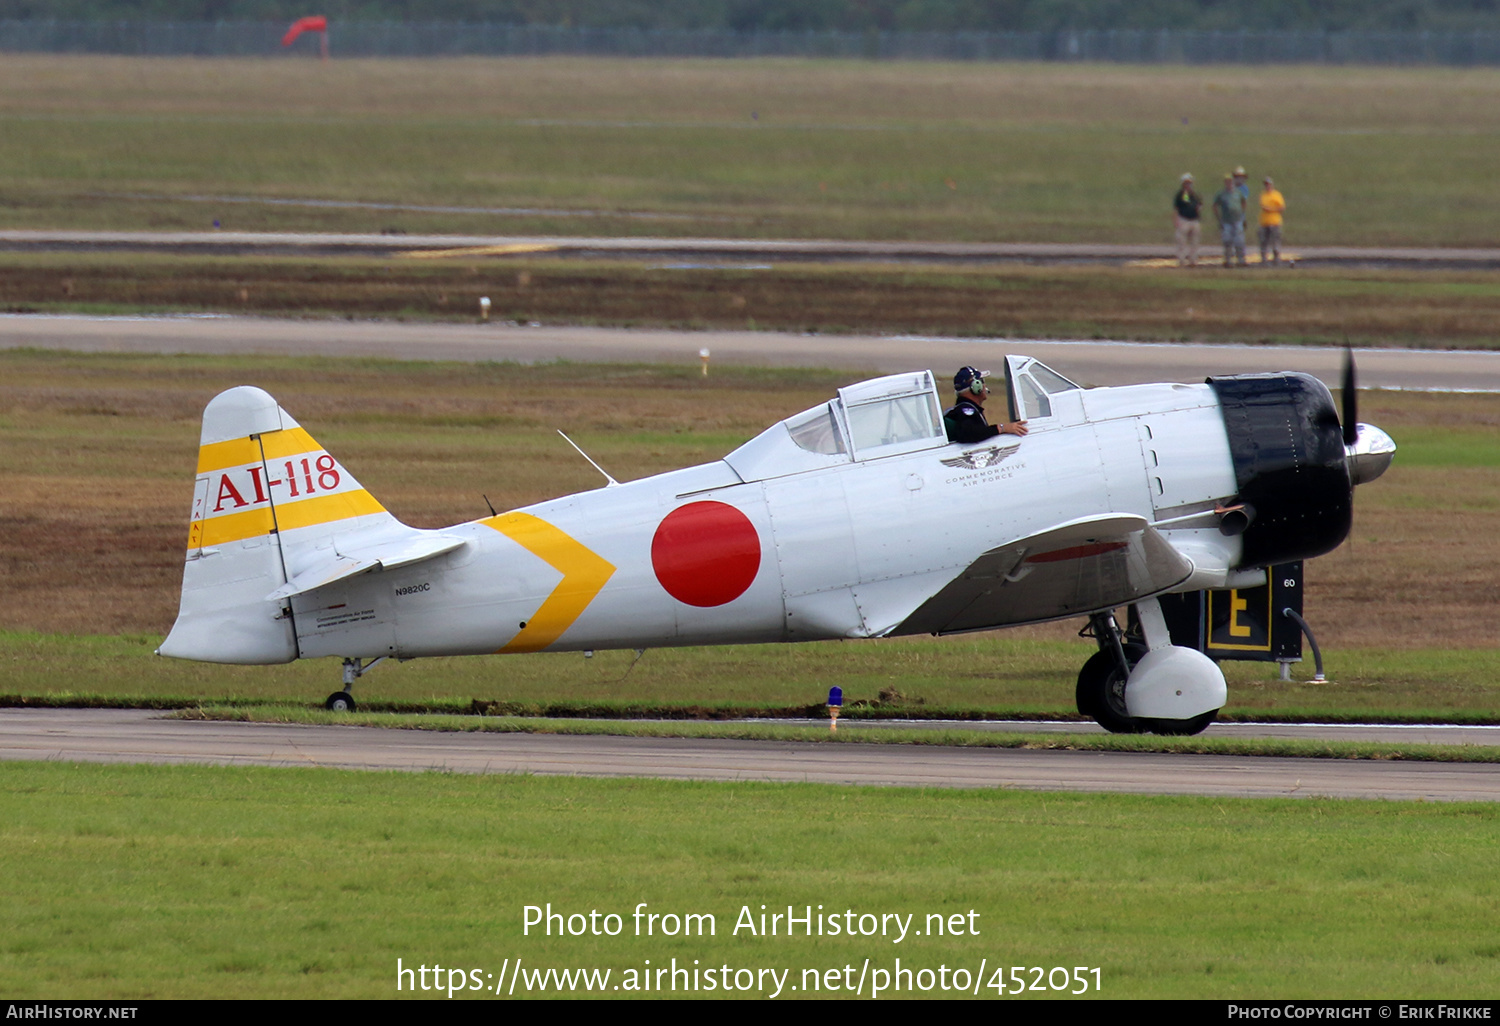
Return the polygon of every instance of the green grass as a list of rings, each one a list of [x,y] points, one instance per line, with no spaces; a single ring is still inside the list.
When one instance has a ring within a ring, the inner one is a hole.
[[[2,227],[207,229],[215,218],[229,229],[1060,241],[1169,241],[1169,196],[1180,172],[1193,169],[1206,196],[1233,164],[1276,177],[1288,200],[1288,244],[1490,245],[1500,74],[1491,69],[1222,68],[779,61],[513,60],[205,61],[58,56],[17,58],[0,71]],[[192,201],[193,196],[311,199],[532,210],[508,214],[345,209]]]
[[[1102,998],[1488,998],[1500,983],[1500,951],[1491,934],[1500,899],[1492,868],[1498,809],[1481,805],[1083,795],[344,772],[323,770],[0,763],[0,989],[12,998],[396,997],[396,962],[499,973],[507,957],[533,968],[637,970],[667,964],[790,969],[797,985],[803,969],[908,967],[1099,966]],[[911,914],[918,929],[930,914],[962,914],[978,935],[883,938],[733,936],[740,909],[759,908]],[[616,938],[523,934],[525,905],[621,914],[626,930]],[[713,937],[633,937],[630,913],[643,901],[652,913],[712,913]]]
[[[630,652],[540,654],[434,659],[378,667],[358,683],[353,694],[366,709],[467,712],[476,701],[532,716],[736,716],[801,714],[825,701],[829,686],[842,686],[851,714],[934,717],[1075,716],[1074,689],[1078,667],[1092,650],[1088,643],[1035,639],[1007,632],[962,638],[653,650],[633,666]],[[296,704],[314,708],[339,685],[337,660],[308,660],[274,667],[233,667],[165,659],[152,655],[159,636],[76,636],[0,631],[0,699],[10,704],[163,706]],[[1356,649],[1326,654],[1331,682],[1311,685],[1311,659],[1296,668],[1293,682],[1278,681],[1274,664],[1225,663],[1230,699],[1222,718],[1247,720],[1406,721],[1498,722],[1500,697],[1491,649]],[[902,697],[881,703],[881,691],[893,687]]]
[[[1469,431],[1455,430],[1450,426],[1414,427],[1403,430],[1400,445],[1400,457],[1403,463],[1418,467],[1445,468],[1459,467],[1470,468],[1489,468],[1500,467],[1500,446],[1491,432],[1482,429]]]

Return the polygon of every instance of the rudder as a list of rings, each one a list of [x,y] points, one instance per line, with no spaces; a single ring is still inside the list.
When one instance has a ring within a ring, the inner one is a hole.
[[[285,585],[318,549],[328,548],[335,534],[395,524],[394,518],[266,392],[250,385],[222,391],[204,410],[179,616],[158,655],[220,663],[261,664],[289,662],[299,655],[290,603],[272,594]]]

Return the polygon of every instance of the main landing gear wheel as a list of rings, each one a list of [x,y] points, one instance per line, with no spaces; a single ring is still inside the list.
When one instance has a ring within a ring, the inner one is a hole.
[[[1100,650],[1087,660],[1079,673],[1076,694],[1076,704],[1079,712],[1095,719],[1102,727],[1113,733],[1139,733],[1146,729],[1145,725],[1128,714],[1124,695],[1126,681],[1112,653]],[[1127,661],[1132,668],[1147,653],[1143,646],[1127,643],[1124,648]]]
[[[1075,701],[1079,712],[1095,719],[1102,727],[1113,733],[1151,733],[1164,736],[1190,736],[1200,733],[1216,720],[1218,710],[1212,710],[1193,718],[1181,720],[1167,719],[1135,718],[1128,714],[1125,699],[1125,685],[1128,678],[1122,677],[1117,662],[1109,652],[1098,652],[1085,663],[1079,674]],[[1127,643],[1124,647],[1126,658],[1132,669],[1147,652],[1141,645]]]
[[[325,700],[325,708],[331,711],[342,712],[355,712],[356,704],[351,694],[346,691],[340,691],[332,694]]]
[[[1084,665],[1079,674],[1076,695],[1076,704],[1080,713],[1091,717],[1111,733],[1150,733],[1166,736],[1187,736],[1199,734],[1216,719],[1218,710],[1213,710],[1188,719],[1160,719],[1129,716],[1124,694],[1129,675],[1123,676],[1113,653],[1101,651],[1094,654]],[[1123,648],[1126,659],[1132,671],[1148,650],[1138,643],[1124,643]]]

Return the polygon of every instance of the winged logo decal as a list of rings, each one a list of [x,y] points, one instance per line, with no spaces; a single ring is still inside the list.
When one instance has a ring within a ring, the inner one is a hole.
[[[1013,445],[1003,449],[997,445],[986,449],[970,450],[957,457],[941,460],[942,465],[953,468],[980,469],[996,466],[1018,450],[1019,445]]]

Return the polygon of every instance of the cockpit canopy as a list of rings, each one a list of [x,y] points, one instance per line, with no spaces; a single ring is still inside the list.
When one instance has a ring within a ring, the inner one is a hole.
[[[1011,404],[1012,419],[1035,420],[1049,418],[1052,414],[1052,405],[1049,396],[1069,391],[1078,390],[1082,387],[1033,358],[1008,356],[1006,360],[1006,376]]]
[[[744,481],[763,480],[851,462],[871,460],[948,445],[938,387],[930,370],[885,376],[838,389],[838,397],[777,423],[724,458]],[[1052,415],[1048,395],[1081,387],[1032,358],[1008,357],[1006,361],[1007,399],[1013,411],[1011,418],[1038,419]]]
[[[839,389],[837,404],[841,408],[855,460],[862,460],[903,453],[948,444],[933,375],[930,370],[884,377]]]

